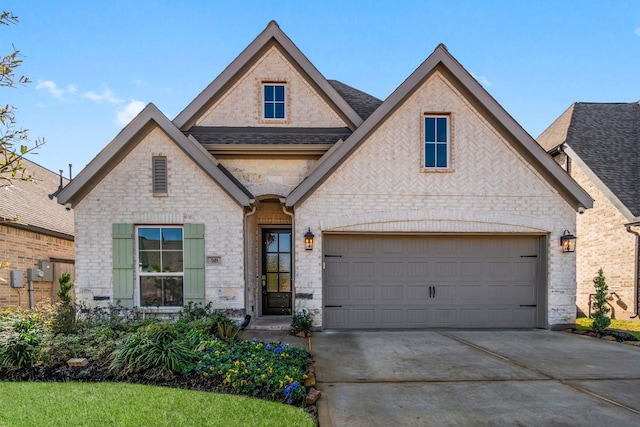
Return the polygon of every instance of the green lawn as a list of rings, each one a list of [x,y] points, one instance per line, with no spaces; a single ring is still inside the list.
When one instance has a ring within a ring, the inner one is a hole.
[[[610,326],[606,329],[628,332],[634,335],[640,340],[640,319],[623,320],[613,319],[612,318]],[[586,330],[591,328],[591,324],[594,319],[586,318],[579,318],[576,320],[577,328],[580,329]]]
[[[38,427],[43,426],[223,426],[314,426],[314,422],[304,410],[293,406],[258,399],[205,392],[123,383],[76,383],[0,382],[0,426]]]

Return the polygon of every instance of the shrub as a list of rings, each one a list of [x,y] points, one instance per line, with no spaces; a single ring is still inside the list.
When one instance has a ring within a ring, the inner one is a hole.
[[[592,314],[593,321],[591,327],[596,333],[600,334],[611,324],[611,319],[606,315],[610,310],[606,299],[608,288],[606,284],[602,269],[600,269],[597,276],[593,279],[595,290],[596,288],[595,298],[592,304],[593,311]]]
[[[308,336],[312,328],[313,322],[311,314],[308,309],[303,307],[297,310],[292,316],[291,333],[295,335],[302,332],[306,336]]]
[[[38,359],[40,351],[40,344],[45,331],[39,323],[38,313],[32,312],[23,312],[17,311],[12,314],[4,316],[0,322],[0,366],[19,368],[33,366]]]
[[[141,328],[128,336],[124,340],[111,355],[110,371],[114,371],[124,374],[144,372],[153,376],[154,374],[163,375],[169,372],[177,373],[182,372],[185,367],[198,359],[198,355],[192,349],[189,342],[189,337],[182,333],[176,325],[164,323],[156,323]]]
[[[57,292],[60,302],[56,308],[56,312],[52,324],[52,329],[53,333],[61,333],[68,334],[74,332],[76,328],[76,310],[72,303],[71,290],[73,285],[71,282],[71,277],[69,273],[63,273],[58,279],[60,287]]]

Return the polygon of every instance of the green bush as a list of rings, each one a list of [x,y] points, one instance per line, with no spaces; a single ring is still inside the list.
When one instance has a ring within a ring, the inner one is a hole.
[[[295,335],[301,332],[305,334],[305,336],[309,335],[313,324],[313,320],[311,314],[308,309],[303,307],[297,310],[292,316],[291,333]]]
[[[0,366],[19,368],[32,366],[37,362],[40,352],[40,344],[44,335],[44,331],[38,317],[37,313],[27,312],[15,312],[12,314],[4,316],[0,322]]]
[[[73,286],[71,282],[71,277],[69,273],[63,273],[58,279],[59,284],[60,286],[57,292],[60,302],[56,307],[56,312],[52,324],[52,332],[55,334],[59,333],[68,334],[74,332],[76,328],[76,310],[72,303],[71,290]]]
[[[602,269],[599,269],[598,274],[593,280],[596,291],[594,300],[592,304],[592,315],[593,321],[591,327],[596,333],[601,334],[611,324],[611,319],[606,315],[610,310],[606,299],[607,295],[608,287],[606,284]]]
[[[184,334],[175,324],[157,323],[143,327],[126,337],[111,355],[110,370],[123,374],[143,372],[153,375],[163,375],[169,372],[179,373],[188,365],[198,359],[198,355],[193,350],[188,336]]]

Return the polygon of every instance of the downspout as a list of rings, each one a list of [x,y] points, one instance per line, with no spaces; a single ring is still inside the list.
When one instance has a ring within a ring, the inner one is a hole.
[[[247,218],[252,215],[256,212],[255,200],[250,200],[251,206],[251,211],[245,212],[244,217],[243,223],[244,265],[245,287],[245,316],[249,311],[248,303],[249,301],[249,260],[248,235]]]
[[[291,217],[292,229],[292,248],[291,271],[291,277],[292,299],[292,312],[295,312],[294,308],[295,304],[295,263],[296,253],[295,249],[296,245],[295,232],[295,218],[294,213],[289,211],[286,206],[284,198],[280,198],[280,204],[281,202],[283,212],[287,215]]]
[[[630,233],[636,235],[635,265],[635,278],[634,282],[635,288],[634,296],[635,300],[635,304],[634,305],[635,309],[634,313],[630,318],[634,318],[638,317],[638,312],[639,298],[638,293],[640,290],[640,285],[638,282],[640,279],[640,233],[632,230],[631,228],[635,226],[639,226],[640,222],[625,224],[626,230]]]

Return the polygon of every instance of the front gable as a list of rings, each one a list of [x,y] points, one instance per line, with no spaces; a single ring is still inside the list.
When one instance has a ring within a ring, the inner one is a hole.
[[[173,120],[174,124],[185,132],[195,125],[202,126],[252,126],[269,124],[262,120],[262,83],[283,83],[289,85],[288,100],[291,105],[291,117],[283,121],[271,122],[275,125],[297,127],[347,127],[353,130],[362,123],[362,119],[336,90],[282,31],[275,21],[271,21],[259,36],[201,93]]]
[[[552,187],[484,117],[442,73],[437,70],[392,113],[316,191],[320,194],[338,192],[340,188],[357,189],[355,196],[361,195],[366,198],[382,196],[393,198],[413,195],[427,199],[434,196],[455,198],[476,197],[478,205],[492,197],[547,197],[557,193]],[[424,168],[424,116],[434,112],[448,117],[450,124],[450,163],[448,168],[430,170]]]
[[[368,141],[372,135],[380,133],[400,114],[410,119],[406,125],[391,129],[387,137],[390,144],[385,149],[394,149],[399,144],[413,143],[424,144],[424,132],[417,132],[416,126],[421,126],[424,114],[450,114],[449,108],[459,108],[450,103],[466,104],[468,108],[476,110],[472,120],[485,122],[485,126],[478,126],[464,120],[458,120],[453,113],[450,118],[453,149],[448,169],[441,171],[445,177],[435,177],[428,181],[434,183],[442,181],[448,186],[450,181],[462,180],[467,172],[457,173],[461,165],[455,139],[460,126],[470,126],[467,144],[478,144],[486,140],[485,135],[494,135],[506,142],[509,150],[539,176],[544,186],[550,186],[575,210],[592,207],[592,200],[546,153],[448,52],[441,44],[373,113],[342,145],[336,148],[287,198],[286,205],[297,207],[316,190],[346,161],[352,161],[360,146]],[[404,161],[380,162],[381,167],[404,170],[418,162],[423,161],[423,157],[414,155]],[[513,185],[513,180],[505,178],[505,183],[488,182],[484,191],[491,193],[498,191],[504,185]],[[490,161],[487,172],[491,172],[498,163],[512,164],[514,157]],[[470,181],[478,182],[486,178],[472,167]],[[490,160],[496,155],[487,147],[487,151],[479,151]],[[416,96],[423,96],[425,100],[415,105],[411,104]],[[487,163],[468,162],[474,166]],[[452,98],[448,95],[453,92],[457,95]],[[526,181],[518,185],[528,185]],[[473,147],[468,153],[474,153]],[[480,131],[487,134],[476,134]]]
[[[195,126],[230,126],[243,127],[272,126],[333,128],[348,127],[349,123],[336,112],[312,85],[306,76],[294,66],[278,44],[273,42],[263,55],[257,59],[249,69],[241,75],[233,85],[223,93],[216,95],[217,100],[203,115],[195,120]],[[270,120],[263,117],[263,84],[278,84],[285,88],[285,99],[286,117],[281,120]]]

